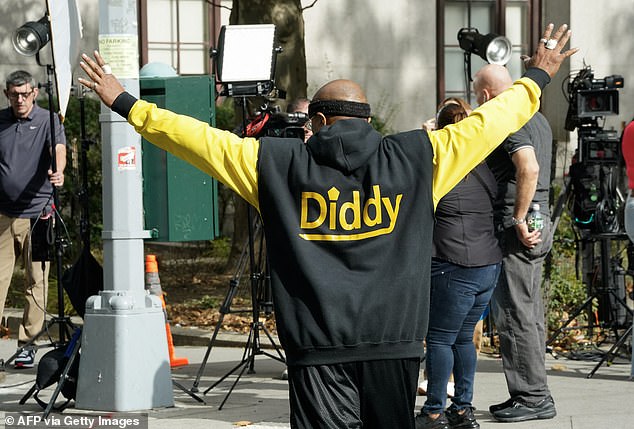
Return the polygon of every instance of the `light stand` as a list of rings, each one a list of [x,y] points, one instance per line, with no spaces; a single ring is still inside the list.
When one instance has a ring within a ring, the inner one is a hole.
[[[198,392],[199,383],[222,323],[226,314],[242,312],[231,310],[231,304],[237,292],[240,277],[245,267],[247,254],[249,259],[251,307],[252,320],[248,337],[242,357],[240,362],[203,392],[205,395],[231,375],[240,370],[236,378],[225,396],[218,409],[222,409],[237,384],[248,367],[248,374],[255,374],[255,357],[261,355],[267,356],[285,364],[285,359],[280,348],[264,325],[260,320],[260,311],[263,306],[268,314],[272,306],[270,299],[270,278],[264,248],[264,238],[261,221],[254,216],[252,206],[248,203],[247,208],[248,239],[240,257],[236,273],[230,282],[230,287],[220,308],[220,317],[216,324],[204,357],[190,392],[191,396],[200,401],[201,400],[192,394]],[[261,348],[260,332],[264,332],[277,354],[271,354]],[[247,102],[245,95],[241,99],[243,119],[243,129],[246,134]],[[258,257],[256,259],[256,237],[259,242]]]
[[[236,294],[240,275],[244,269],[247,253],[249,258],[251,306],[252,319],[248,338],[241,361],[228,372],[203,392],[206,394],[232,374],[239,370],[238,374],[218,409],[222,408],[247,368],[249,374],[255,373],[255,356],[264,355],[285,364],[285,359],[279,347],[260,319],[261,306],[268,314],[272,306],[270,301],[260,302],[260,295],[267,299],[270,294],[270,281],[264,248],[264,238],[260,219],[254,217],[252,206],[248,203],[247,208],[248,240],[240,258],[236,274],[230,282],[230,286],[220,309],[221,316],[217,323],[193,385],[190,392],[198,392],[199,383],[225,315],[236,311],[231,311],[231,303]],[[272,92],[273,88],[276,54],[282,50],[274,47],[275,27],[271,25],[245,25],[243,26],[223,26],[219,38],[219,50],[212,50],[212,56],[216,61],[218,78],[224,88],[223,95],[239,97],[242,109],[242,136],[247,137],[247,97],[262,96]],[[261,349],[260,332],[264,332],[276,351],[277,356]],[[253,57],[246,54],[254,53],[263,59],[256,64],[251,64]],[[259,236],[259,257],[256,262],[256,235]]]

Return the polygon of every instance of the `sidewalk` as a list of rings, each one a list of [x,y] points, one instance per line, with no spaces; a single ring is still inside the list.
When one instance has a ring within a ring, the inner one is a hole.
[[[595,367],[596,362],[558,358],[547,355],[548,380],[557,405],[558,415],[555,419],[511,424],[496,423],[487,412],[488,405],[506,400],[508,396],[500,359],[487,355],[480,355],[476,377],[474,404],[478,421],[483,429],[510,427],[520,429],[629,429],[634,427],[634,382],[630,381],[630,362],[619,358],[610,366],[602,365],[591,380],[585,377]],[[199,395],[206,403],[201,405],[180,389],[174,388],[175,407],[140,411],[149,413],[149,428],[225,429],[237,427],[236,422],[252,422],[246,427],[255,429],[274,428],[289,428],[288,383],[280,378],[285,365],[265,356],[255,356],[255,374],[244,374],[227,400],[222,410],[217,410],[236,377],[230,377],[204,396],[202,392],[238,364],[242,358],[246,336],[225,333],[212,349],[204,374],[199,383]],[[4,423],[4,412],[25,412],[42,413],[42,409],[31,398],[23,406],[18,403],[34,382],[36,369],[16,370],[10,364],[4,372],[0,372],[0,424]],[[187,389],[191,388],[205,353],[211,332],[207,331],[173,328],[178,345],[189,341],[195,345],[181,345],[176,347],[176,356],[189,358],[190,365],[173,370],[173,379]],[[0,340],[0,359],[7,359],[16,349],[16,339]],[[71,407],[64,412],[90,414],[90,411],[77,410]],[[424,402],[425,397],[417,397],[417,410]],[[262,347],[268,345],[266,338],[262,338]],[[40,350],[37,357],[41,357],[46,350]]]

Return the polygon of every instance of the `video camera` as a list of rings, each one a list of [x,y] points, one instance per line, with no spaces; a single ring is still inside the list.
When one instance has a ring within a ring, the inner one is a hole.
[[[267,136],[271,137],[294,138],[304,140],[305,133],[304,126],[309,119],[308,114],[301,112],[287,113],[281,111],[279,106],[273,105],[264,105],[256,115],[255,119],[246,126],[246,136],[257,138]]]
[[[616,232],[620,229],[618,214],[621,204],[618,197],[617,182],[620,153],[620,141],[617,131],[603,129],[598,120],[604,116],[619,115],[619,100],[618,89],[624,86],[623,76],[611,75],[601,79],[595,79],[591,68],[587,66],[567,83],[569,107],[565,123],[565,130],[572,131],[578,128],[578,147],[575,158],[569,172],[574,193],[573,212],[576,226],[597,233]]]
[[[619,101],[618,88],[624,88],[624,80],[622,76],[618,75],[611,75],[601,79],[595,79],[591,69],[588,65],[578,73],[568,84],[568,95],[569,107],[564,128],[569,131],[573,131],[578,127],[589,125],[596,125],[596,121],[598,117],[613,115],[618,115],[619,111]]]

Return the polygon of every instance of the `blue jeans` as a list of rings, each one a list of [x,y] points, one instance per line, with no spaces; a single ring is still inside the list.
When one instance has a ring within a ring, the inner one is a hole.
[[[450,263],[433,260],[432,265],[431,290],[431,302],[429,328],[426,339],[426,368],[428,380],[427,398],[422,410],[426,415],[444,412],[447,395],[447,383],[453,369],[455,385],[455,394],[452,399],[453,407],[460,409],[472,406],[474,378],[476,367],[476,354],[473,339],[474,328],[485,310],[497,281],[501,267],[501,263],[480,267],[463,267]]]

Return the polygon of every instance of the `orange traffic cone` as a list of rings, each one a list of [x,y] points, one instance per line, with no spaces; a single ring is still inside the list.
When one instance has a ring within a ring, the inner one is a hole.
[[[188,365],[188,359],[175,357],[174,352],[175,352],[173,342],[170,326],[168,321],[164,296],[161,287],[158,272],[157,261],[155,255],[146,255],[145,262],[145,289],[149,291],[150,294],[158,296],[162,302],[162,306],[165,318],[165,325],[170,362],[170,366],[173,367]]]

